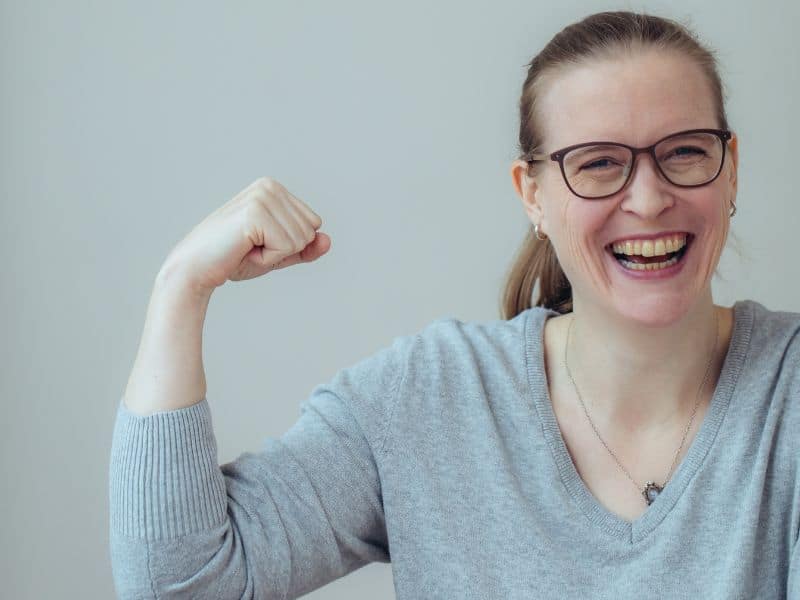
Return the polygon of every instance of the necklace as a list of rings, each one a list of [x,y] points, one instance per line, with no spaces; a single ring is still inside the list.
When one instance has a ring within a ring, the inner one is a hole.
[[[697,397],[691,417],[685,431],[680,445],[673,460],[672,465],[661,486],[652,481],[648,481],[642,489],[618,459],[615,453],[611,450],[603,439],[590,417],[570,370],[567,358],[567,353],[574,317],[570,319],[565,346],[564,359],[566,371],[587,418],[597,436],[614,459],[617,464],[624,472],[644,498],[648,506],[653,502],[669,480],[694,419],[699,405],[701,393],[705,385],[716,351],[719,334],[717,311],[715,309],[715,340],[703,379],[697,393]]]

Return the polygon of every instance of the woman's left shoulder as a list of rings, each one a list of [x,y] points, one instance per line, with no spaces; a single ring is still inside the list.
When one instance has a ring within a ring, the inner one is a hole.
[[[799,349],[800,339],[800,312],[783,309],[772,309],[755,300],[742,300],[736,302],[733,308],[736,319],[742,319],[744,325],[749,325],[752,337],[761,345],[782,347],[786,348]]]

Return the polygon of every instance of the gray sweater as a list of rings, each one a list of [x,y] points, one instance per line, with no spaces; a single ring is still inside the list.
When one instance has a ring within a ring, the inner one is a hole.
[[[451,317],[435,320],[415,334],[402,337],[314,388],[301,406],[299,420],[279,439],[267,438],[259,452],[245,454],[219,467],[208,399],[189,407],[140,417],[119,404],[110,459],[110,547],[115,585],[120,598],[295,598],[373,561],[391,562],[397,599],[671,598],[712,600],[800,598],[800,369],[800,314],[772,311],[748,299],[734,304],[734,331],[718,384],[699,432],[662,493],[634,523],[622,519],[599,503],[580,479],[561,436],[547,393],[542,346],[544,319],[557,313],[534,307],[508,321],[464,322]]]

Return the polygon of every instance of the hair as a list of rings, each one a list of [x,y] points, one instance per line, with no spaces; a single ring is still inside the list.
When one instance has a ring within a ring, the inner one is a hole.
[[[541,150],[543,131],[537,108],[537,102],[546,79],[560,68],[577,64],[591,58],[611,56],[621,50],[636,50],[648,48],[677,51],[695,62],[706,76],[712,92],[719,128],[729,129],[724,106],[724,92],[714,52],[702,44],[689,28],[673,20],[652,15],[622,12],[599,12],[564,28],[526,65],[528,69],[520,100],[519,155],[521,159]],[[563,314],[572,311],[572,292],[571,285],[561,267],[550,239],[538,240],[530,227],[508,273],[501,301],[501,317],[507,320],[534,306],[542,306]],[[539,287],[537,299],[533,302],[534,287],[538,281]]]

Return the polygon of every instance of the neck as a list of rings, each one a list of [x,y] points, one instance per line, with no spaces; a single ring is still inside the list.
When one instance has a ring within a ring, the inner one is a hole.
[[[634,435],[663,430],[673,424],[684,428],[698,400],[710,395],[715,386],[727,346],[724,331],[723,310],[714,305],[710,293],[679,321],[667,327],[649,327],[619,319],[614,319],[590,306],[575,304],[567,357],[570,371],[593,422],[603,430],[618,430]]]

